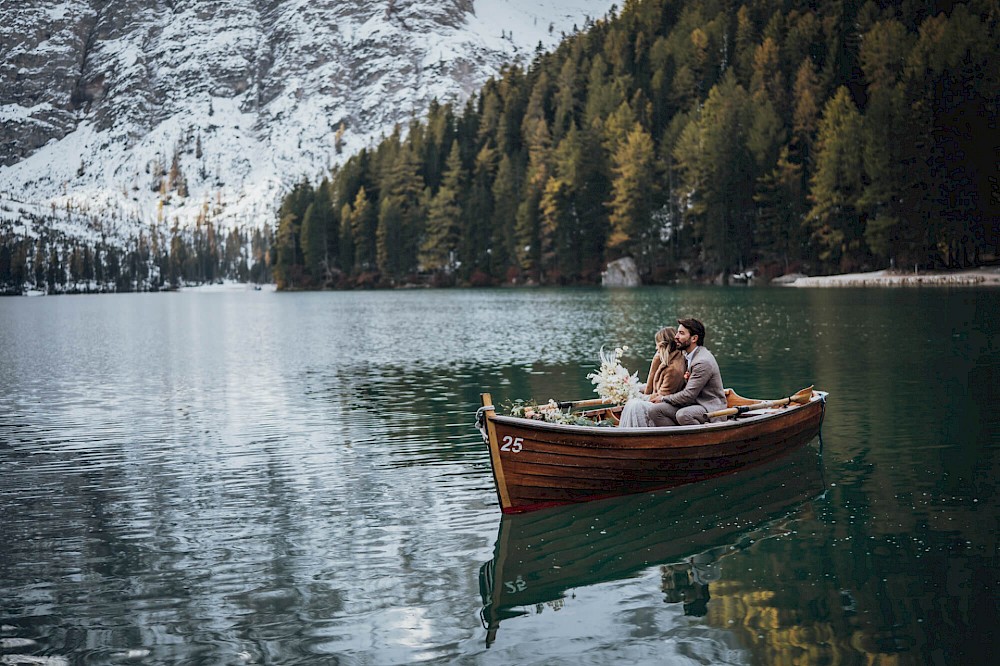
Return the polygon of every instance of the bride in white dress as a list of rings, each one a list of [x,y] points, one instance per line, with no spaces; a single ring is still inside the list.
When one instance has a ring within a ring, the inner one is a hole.
[[[643,397],[629,399],[624,406],[620,418],[619,427],[651,427],[655,425],[649,417],[649,411],[653,404],[649,399],[655,392],[662,396],[679,391],[685,383],[686,362],[682,351],[677,349],[674,338],[677,330],[673,327],[664,327],[655,334],[656,352],[652,360]]]

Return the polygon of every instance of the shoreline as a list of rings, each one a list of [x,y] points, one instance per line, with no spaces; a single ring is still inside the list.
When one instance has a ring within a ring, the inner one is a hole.
[[[886,269],[876,271],[839,274],[823,276],[808,276],[795,273],[777,277],[763,284],[776,287],[819,288],[894,287],[1000,287],[1000,266],[948,271],[932,271],[912,273]],[[242,291],[278,292],[277,285],[273,283],[254,284],[227,280],[222,282],[148,290],[124,291],[92,289],[57,292],[51,295],[67,295],[170,292],[216,293]],[[37,296],[50,295],[42,290],[30,288],[21,292],[0,291],[0,296]],[[421,288],[431,288],[426,285],[400,285],[374,290],[391,290]],[[489,288],[523,288],[540,287],[545,285],[505,285],[495,285]],[[358,291],[337,289],[290,290],[293,291]],[[461,286],[452,289],[474,289],[478,287]]]
[[[1000,286],[1000,267],[981,268],[952,271],[934,271],[911,273],[886,269],[877,271],[812,277],[802,276],[790,281],[772,281],[772,284],[789,287],[908,287],[939,286]]]

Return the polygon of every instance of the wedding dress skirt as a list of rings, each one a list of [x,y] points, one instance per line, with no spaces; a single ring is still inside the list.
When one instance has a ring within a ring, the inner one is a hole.
[[[619,427],[656,427],[649,415],[654,403],[650,402],[648,396],[644,398],[632,398],[628,400],[624,406],[619,419]]]

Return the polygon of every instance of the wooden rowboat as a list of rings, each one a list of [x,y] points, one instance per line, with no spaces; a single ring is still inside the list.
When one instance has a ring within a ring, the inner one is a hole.
[[[671,600],[693,605],[709,596],[706,570],[718,569],[720,560],[770,536],[787,533],[786,519],[824,491],[821,455],[812,447],[803,447],[784,456],[751,469],[695,484],[524,513],[501,515],[493,559],[480,567],[479,578],[488,646],[495,640],[501,620],[532,614],[532,609],[573,596],[570,591],[610,581],[633,577],[655,565],[667,565],[663,573],[664,590]]]
[[[490,393],[483,393],[476,421],[488,447],[500,507],[503,513],[515,513],[550,506],[671,487],[711,478],[770,461],[811,441],[819,432],[824,415],[827,393],[808,388],[780,401],[764,402],[742,397],[727,388],[727,401],[736,418],[702,425],[653,428],[624,428],[570,425],[496,414]]]

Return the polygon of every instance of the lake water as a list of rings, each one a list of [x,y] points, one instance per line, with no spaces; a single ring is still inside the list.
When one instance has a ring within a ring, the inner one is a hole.
[[[407,663],[982,664],[999,623],[1000,290],[645,288],[636,290],[502,290],[293,293],[238,291],[0,299],[0,664],[402,664]],[[644,375],[655,329],[690,313],[704,320],[726,384],[744,395],[776,399],[812,383],[830,393],[821,441],[765,469],[671,491],[501,519],[484,444],[473,424],[480,391],[491,391],[497,406],[512,398],[575,399],[593,396],[586,374],[596,368],[600,346],[630,345],[624,364]]]

